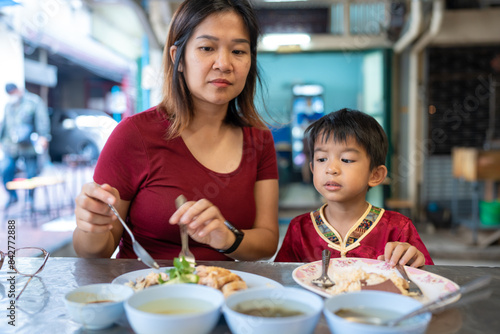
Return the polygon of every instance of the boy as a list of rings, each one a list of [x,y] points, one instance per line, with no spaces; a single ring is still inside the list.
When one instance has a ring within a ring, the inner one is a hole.
[[[313,183],[317,191],[324,197],[326,204],[314,211],[294,218],[290,223],[281,248],[274,261],[281,262],[310,262],[320,260],[323,249],[328,248],[332,251],[332,257],[357,257],[384,260],[394,266],[399,263],[418,267],[434,263],[410,219],[398,213],[375,207],[364,200],[369,189],[382,183],[388,173],[385,163],[388,147],[388,141],[383,129],[373,117],[356,110],[343,109],[326,115],[310,125],[306,130],[311,157],[310,167],[313,174]]]

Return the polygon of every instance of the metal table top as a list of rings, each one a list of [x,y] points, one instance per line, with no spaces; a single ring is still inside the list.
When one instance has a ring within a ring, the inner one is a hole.
[[[142,263],[131,259],[93,259],[71,258],[49,258],[44,270],[32,279],[28,287],[15,304],[15,328],[8,324],[9,316],[7,308],[12,301],[9,297],[10,277],[5,264],[0,275],[0,333],[7,333],[11,331],[17,333],[84,333],[88,332],[108,334],[113,333],[133,333],[126,321],[107,329],[98,331],[88,331],[80,325],[70,320],[63,301],[66,293],[79,286],[97,283],[108,283],[118,276],[136,270],[147,269]],[[427,271],[447,278],[460,285],[484,275],[492,276],[491,288],[493,292],[489,299],[476,302],[454,309],[448,310],[433,316],[427,333],[500,333],[500,267],[445,266],[435,265],[422,268]],[[286,286],[300,287],[292,278],[292,271],[303,263],[241,262],[207,262],[201,261],[197,264],[213,265],[255,274],[272,279]],[[317,334],[330,333],[325,319],[322,315],[314,333]],[[213,334],[229,334],[230,332],[222,316]],[[21,289],[27,279],[21,276],[15,276],[17,289]],[[163,267],[172,266],[172,261],[161,261],[157,262]]]

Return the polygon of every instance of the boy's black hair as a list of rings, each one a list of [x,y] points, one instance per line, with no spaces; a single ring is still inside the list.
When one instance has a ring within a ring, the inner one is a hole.
[[[354,138],[366,151],[370,160],[370,170],[381,165],[385,165],[385,162],[388,150],[388,139],[381,125],[371,116],[360,111],[345,108],[326,115],[309,125],[304,135],[307,139],[307,144],[309,148],[311,162],[314,163],[314,146],[317,139],[321,136],[321,140],[326,142],[332,136],[334,142],[346,142],[348,138]]]

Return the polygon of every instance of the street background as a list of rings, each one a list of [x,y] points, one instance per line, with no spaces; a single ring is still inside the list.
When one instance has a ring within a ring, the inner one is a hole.
[[[74,199],[79,192],[83,184],[92,180],[94,167],[90,165],[72,166],[60,162],[46,164],[41,173],[41,177],[49,176],[61,179],[63,183],[35,189],[34,200],[34,212],[32,216],[25,202],[25,191],[18,190],[19,201],[6,210],[4,206],[8,199],[8,193],[1,186],[0,193],[0,202],[2,222],[0,226],[0,249],[7,250],[7,232],[6,228],[8,220],[15,220],[16,247],[35,246],[45,248],[53,255],[70,256],[75,254],[70,244],[73,231],[76,225],[74,215]],[[47,203],[50,203],[50,211],[47,210]]]

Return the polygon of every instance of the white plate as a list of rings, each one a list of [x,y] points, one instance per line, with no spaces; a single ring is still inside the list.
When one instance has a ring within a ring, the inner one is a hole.
[[[434,300],[447,293],[460,289],[457,284],[441,276],[426,271],[411,267],[405,267],[409,277],[419,286],[423,293],[423,297],[416,297],[419,301],[424,302]],[[330,264],[328,272],[331,277],[333,272],[350,271],[357,267],[368,273],[376,273],[389,277],[393,271],[400,275],[395,268],[391,268],[386,262],[372,259],[358,258],[336,258],[330,260]],[[327,291],[311,283],[311,280],[320,276],[322,268],[322,261],[316,261],[297,267],[292,274],[294,280],[301,286],[322,296],[329,297],[333,295]]]
[[[242,278],[247,284],[248,288],[261,287],[281,287],[283,285],[271,279],[258,275],[250,273],[234,270],[229,270],[233,273],[236,274]],[[137,278],[147,276],[153,269],[144,269],[126,273],[119,276],[114,279],[111,283],[120,284],[124,284],[130,281],[135,282]],[[163,267],[158,271],[165,272],[165,270],[171,269],[173,267]]]

